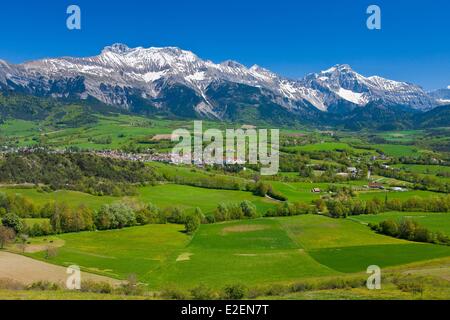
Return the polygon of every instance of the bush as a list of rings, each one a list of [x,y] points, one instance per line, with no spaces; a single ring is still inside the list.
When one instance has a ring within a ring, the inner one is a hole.
[[[278,284],[274,284],[270,286],[265,290],[265,295],[268,296],[279,296],[287,294],[289,291],[289,287]]]
[[[253,193],[254,193],[254,195],[262,197],[265,197],[269,191],[270,186],[269,185],[265,183],[260,181],[255,185]]]
[[[179,207],[170,207],[165,209],[165,213],[167,217],[167,221],[170,223],[177,224],[184,224],[186,220],[186,216],[184,210]]]
[[[84,292],[88,292],[104,294],[109,294],[113,293],[113,287],[110,283],[106,282],[96,282],[88,280],[86,281],[82,281],[81,286],[81,291]]]
[[[411,279],[409,279],[405,277],[400,277],[402,278],[397,278],[393,281],[396,286],[402,291],[405,292],[409,292],[415,294],[423,294],[424,290],[424,285],[422,280],[417,278]]]
[[[314,289],[314,287],[311,283],[303,282],[296,282],[298,283],[294,283],[291,287],[291,291],[294,292],[302,292],[312,290]]]
[[[399,226],[395,221],[391,220],[387,220],[380,223],[379,227],[379,231],[384,234],[387,235],[394,236],[392,237],[397,237],[399,234]]]
[[[125,283],[121,284],[120,289],[119,287],[119,292],[125,295],[132,296],[130,295],[136,296],[140,295],[144,292],[144,288],[139,284],[135,275],[130,275]]]
[[[225,300],[241,300],[243,299],[247,296],[248,290],[244,285],[239,284],[235,284],[233,285],[229,285],[225,287],[223,291]]]
[[[58,284],[49,282],[50,281],[37,281],[39,282],[35,282],[28,286],[29,291],[30,290],[49,291],[56,291],[60,289],[60,287]]]
[[[322,290],[339,289],[343,289],[358,288],[363,287],[367,284],[365,279],[355,278],[334,278],[336,279],[332,279],[321,282],[317,285],[317,289]]]
[[[218,298],[218,294],[211,289],[203,285],[200,285],[190,290],[191,295],[193,300],[214,300]]]
[[[244,216],[244,217],[248,218],[253,219],[258,217],[258,213],[255,205],[249,201],[245,200],[246,201],[241,202],[240,207]]]
[[[181,289],[177,288],[167,288],[161,291],[161,297],[166,298],[164,299],[179,300],[187,300],[191,299],[190,293]]]
[[[215,216],[211,214],[212,215],[208,215],[205,217],[206,223],[211,224],[215,223],[216,221]]]

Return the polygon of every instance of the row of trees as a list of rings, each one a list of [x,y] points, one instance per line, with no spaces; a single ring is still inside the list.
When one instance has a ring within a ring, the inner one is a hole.
[[[313,214],[317,213],[317,209],[313,206],[298,202],[294,203],[284,202],[286,203],[281,204],[274,209],[270,209],[266,212],[266,216],[269,217],[273,217],[294,216],[306,214]]]
[[[369,226],[372,230],[382,234],[411,241],[422,242],[446,245],[450,245],[450,238],[447,236],[439,232],[435,233],[422,226],[416,221],[409,219],[403,219],[398,222],[393,220],[386,220],[379,223],[370,223]]]
[[[207,221],[198,207],[193,214],[187,214],[182,208],[176,207],[172,207],[161,209],[151,204],[145,204],[141,202],[132,200],[128,200],[102,206],[97,212],[83,205],[73,208],[64,203],[49,203],[44,206],[46,215],[50,219],[28,226],[21,217],[13,213],[7,213],[1,217],[1,225],[14,231],[15,234],[25,234],[32,237],[45,236],[53,234],[88,231],[118,229],[134,226],[150,224],[163,224],[168,223],[185,224],[187,233],[193,233],[201,223],[207,223]]]
[[[30,200],[20,195],[12,194],[6,194],[0,192],[0,217],[8,213],[14,213],[19,216],[23,218],[38,218],[43,217],[44,212],[39,208]]]
[[[223,203],[219,204],[214,213],[214,214],[206,216],[204,222],[209,223],[221,222],[225,221],[236,220],[249,219],[253,219],[257,218],[261,216],[258,212],[254,204],[246,200],[238,204],[227,203]]]
[[[319,212],[328,213],[328,215],[334,218],[341,218],[354,215],[373,214],[389,211],[413,211],[436,212],[446,212],[450,211],[450,195],[447,196],[435,197],[424,199],[420,197],[412,197],[404,201],[397,199],[388,200],[388,199],[383,200],[376,198],[366,201],[358,199],[347,198],[343,200],[332,199],[328,200],[321,199],[314,202]]]

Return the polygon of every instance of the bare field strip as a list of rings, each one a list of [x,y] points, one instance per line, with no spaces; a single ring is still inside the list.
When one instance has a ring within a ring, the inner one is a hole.
[[[23,256],[7,252],[0,252],[0,279],[12,279],[16,281],[27,285],[39,281],[48,281],[54,283],[65,283],[68,276],[66,273],[66,268],[39,261]],[[87,280],[99,282],[107,282],[116,285],[122,283],[118,280],[93,274],[82,272],[82,281]]]

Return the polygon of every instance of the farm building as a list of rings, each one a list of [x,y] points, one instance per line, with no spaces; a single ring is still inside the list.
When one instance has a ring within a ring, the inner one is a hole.
[[[369,182],[368,187],[371,189],[384,189],[384,187],[381,183],[377,182]]]

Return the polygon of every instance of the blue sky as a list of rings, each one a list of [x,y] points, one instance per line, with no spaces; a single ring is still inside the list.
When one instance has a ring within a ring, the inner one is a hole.
[[[311,1],[291,0],[229,0],[225,1],[189,0],[128,0],[124,1],[88,0],[42,0],[38,1],[4,0],[0,7],[0,58],[15,63],[38,58],[69,55],[74,56],[97,55],[104,46],[119,42],[134,46],[177,46],[194,52],[201,57],[217,62],[232,59],[247,65],[258,64],[290,78],[299,78],[308,73],[323,70],[337,63],[348,63],[357,71],[365,75],[375,74],[393,79],[417,83],[428,89],[447,87],[450,83],[450,1],[446,0],[315,0]],[[69,31],[66,27],[66,8],[71,4],[78,4],[82,11],[82,31]],[[382,12],[382,31],[371,31],[366,28],[366,8],[372,4],[380,5]]]

